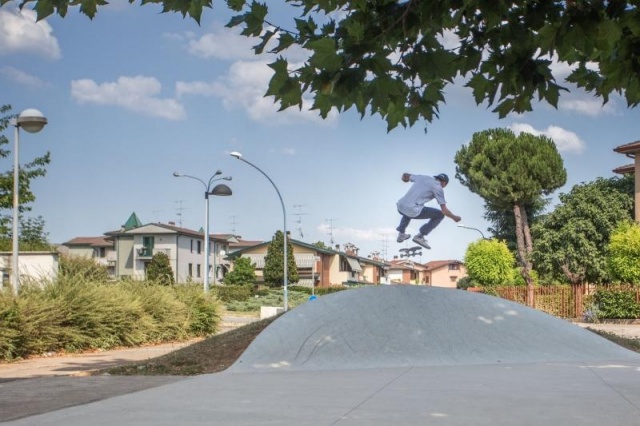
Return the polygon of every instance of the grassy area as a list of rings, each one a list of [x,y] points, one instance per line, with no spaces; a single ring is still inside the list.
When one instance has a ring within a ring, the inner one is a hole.
[[[278,317],[277,316],[255,322],[221,334],[211,337],[187,347],[157,358],[142,362],[138,362],[95,372],[96,375],[107,373],[113,375],[194,375],[221,372],[233,364],[261,331]],[[621,346],[640,353],[640,339],[630,339],[610,333],[592,329],[587,329]]]

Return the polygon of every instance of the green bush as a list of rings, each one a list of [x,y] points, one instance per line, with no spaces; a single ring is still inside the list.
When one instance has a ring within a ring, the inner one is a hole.
[[[75,278],[83,280],[102,282],[107,281],[109,277],[106,266],[97,264],[93,259],[74,256],[61,255],[59,258],[59,276],[66,278]]]
[[[215,292],[218,298],[221,302],[226,303],[234,301],[245,301],[251,297],[251,288],[248,286],[236,285],[238,286],[229,286],[226,285],[222,286],[216,286],[212,288],[212,291]]]
[[[173,285],[175,281],[173,272],[168,255],[163,252],[159,252],[154,254],[151,261],[148,265],[146,270],[148,280],[162,285]]]
[[[19,297],[15,297],[8,291],[0,292],[0,357],[7,360],[48,352],[71,352],[93,349],[106,349],[123,346],[134,346],[146,343],[178,340],[215,333],[220,320],[220,305],[213,294],[204,294],[200,286],[187,286],[167,287],[144,282],[127,281],[110,284],[79,279],[77,274],[75,280],[62,276],[54,282],[37,286],[24,286]]]
[[[256,282],[255,265],[251,263],[251,259],[247,257],[241,257],[236,259],[234,263],[233,270],[226,274],[224,278],[224,284],[229,285],[252,285]]]
[[[484,286],[499,285],[506,284],[512,280],[515,262],[515,258],[508,248],[505,242],[496,240],[481,240],[469,244],[465,254],[464,262],[471,280]]]
[[[637,261],[640,257],[640,225],[634,223],[624,222],[611,234],[609,243],[606,249],[606,255],[607,267],[614,279],[626,283],[640,283],[640,262]]]
[[[614,290],[598,289],[593,298],[593,301],[598,313],[598,318],[617,319],[631,319],[640,318],[640,305],[636,300],[635,292],[629,291],[620,291]]]

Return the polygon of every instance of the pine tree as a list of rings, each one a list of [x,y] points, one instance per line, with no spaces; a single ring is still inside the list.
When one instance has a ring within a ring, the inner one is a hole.
[[[526,206],[540,200],[543,195],[548,195],[558,188],[565,184],[567,177],[562,158],[559,154],[553,140],[544,136],[537,136],[527,133],[516,134],[508,129],[491,129],[475,133],[467,146],[463,146],[455,155],[456,176],[461,183],[482,197],[487,203],[498,209],[511,209],[514,213],[517,248],[517,259],[521,269],[521,273],[528,287],[528,303],[533,304],[532,250],[533,245]]]
[[[271,286],[284,286],[284,240],[282,231],[277,231],[274,236],[268,248],[266,258],[265,256],[264,279],[265,283]],[[297,268],[293,252],[293,247],[290,240],[287,238],[288,276],[288,284],[295,283],[299,280]]]

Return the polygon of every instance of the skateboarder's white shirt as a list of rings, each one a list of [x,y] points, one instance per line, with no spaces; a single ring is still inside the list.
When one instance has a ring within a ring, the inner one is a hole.
[[[442,186],[434,177],[423,175],[415,175],[411,174],[409,180],[414,183],[409,190],[397,203],[397,208],[399,212],[409,217],[414,218],[418,216],[422,210],[425,204],[435,198],[439,206],[446,204],[444,193]]]

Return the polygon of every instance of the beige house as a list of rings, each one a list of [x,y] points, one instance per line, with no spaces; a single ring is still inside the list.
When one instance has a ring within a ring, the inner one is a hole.
[[[37,283],[53,281],[57,277],[59,266],[59,254],[56,252],[19,252],[18,261],[20,284],[31,281]],[[0,288],[10,286],[10,276],[12,268],[12,252],[0,252],[0,270],[2,273],[2,279],[0,282]]]
[[[107,271],[110,276],[115,276],[116,254],[114,240],[102,236],[96,237],[76,237],[62,244],[67,249],[66,252],[69,256],[81,257],[94,260],[99,264],[107,267]]]
[[[426,268],[426,285],[437,287],[457,288],[457,284],[460,279],[467,276],[467,269],[461,261],[453,260],[438,260],[428,262],[424,265]]]
[[[119,230],[108,232],[102,237],[77,237],[64,244],[68,249],[69,254],[92,258],[101,263],[105,261],[115,277],[128,277],[139,280],[146,279],[146,270],[154,255],[161,252],[167,255],[177,283],[193,282],[200,283],[204,282],[204,234],[202,230],[198,231],[175,226],[172,222],[168,224],[158,223],[142,224],[134,212]],[[212,283],[221,281],[230,264],[226,259],[229,249],[229,244],[238,240],[231,234],[210,234],[209,239],[209,278]]]
[[[359,257],[351,249],[343,252],[329,248],[323,248],[290,238],[299,278],[297,285],[321,287],[354,283],[362,283],[379,284],[384,274],[384,261]],[[255,266],[255,271],[259,281],[263,281],[263,272],[266,255],[271,242],[263,242],[255,245],[238,249],[232,252],[229,257],[232,260],[241,257],[249,258]]]

